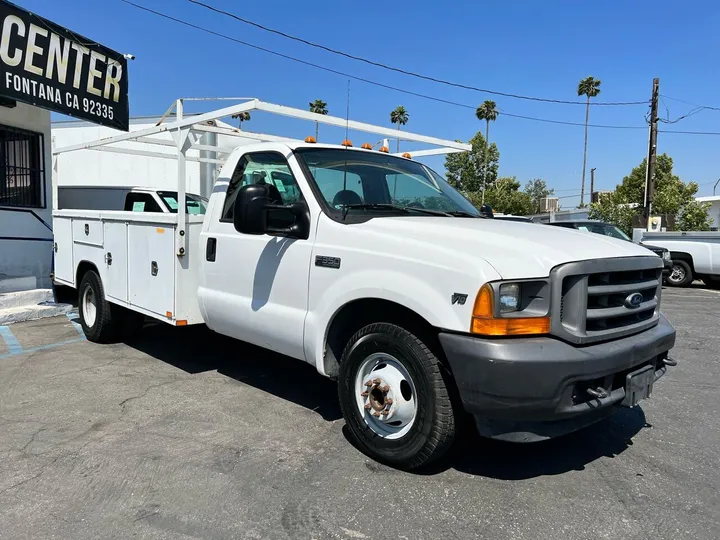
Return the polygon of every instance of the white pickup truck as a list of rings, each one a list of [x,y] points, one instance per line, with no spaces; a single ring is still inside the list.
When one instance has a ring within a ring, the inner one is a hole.
[[[720,232],[691,231],[683,232],[652,232],[636,229],[633,233],[633,241],[648,243],[669,250],[672,264],[667,281],[669,285],[681,287],[689,286],[696,279],[702,279],[709,288],[720,288]]]
[[[177,326],[204,323],[215,331],[313,364],[320,374],[337,380],[340,404],[351,436],[371,457],[401,468],[418,467],[442,456],[450,448],[465,412],[473,416],[482,436],[527,443],[556,436],[590,425],[624,406],[632,407],[652,393],[654,383],[676,362],[667,355],[675,341],[675,331],[660,312],[662,259],[630,242],[561,229],[486,218],[430,168],[415,160],[382,151],[287,140],[242,146],[230,153],[219,174],[205,215],[59,209],[54,214],[56,283],[77,288],[82,327],[90,341],[111,342],[146,315]],[[216,111],[217,116],[258,109],[390,136],[393,130],[254,101]],[[161,127],[175,132],[179,150],[180,208],[184,197],[182,154],[193,145],[192,132],[204,129],[202,116]],[[442,146],[416,155],[466,150],[466,145],[403,132],[403,139]],[[85,145],[56,150],[57,155],[90,147]],[[97,144],[132,139],[132,132]]]

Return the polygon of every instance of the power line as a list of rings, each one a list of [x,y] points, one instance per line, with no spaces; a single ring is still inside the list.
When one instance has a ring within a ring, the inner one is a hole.
[[[712,106],[702,105],[692,102],[680,99],[665,95],[662,95],[662,97],[675,101],[689,105],[691,105],[697,107],[702,107],[700,108],[711,110],[720,111],[720,107],[716,107]]]
[[[549,123],[584,127],[586,124],[579,122],[575,122],[563,121],[533,117],[514,114],[509,113],[499,110],[499,113],[504,116],[530,120]],[[592,124],[588,124],[588,127],[599,128],[622,129],[647,129],[647,126],[630,126],[612,125]]]
[[[488,94],[518,99],[559,104],[586,105],[585,101],[578,101],[560,100],[515,94],[491,90],[454,82],[414,72],[385,64],[339,50],[286,33],[249,20],[229,12],[197,0],[188,0],[189,2],[214,12],[234,19],[240,22],[303,44],[354,60],[387,70],[445,85]],[[611,106],[648,105],[648,100],[628,102],[590,102],[594,106]]]
[[[698,135],[720,135],[720,132],[695,131],[689,131],[669,130],[659,130],[659,133],[677,134]]]
[[[289,60],[293,61],[331,73],[402,93],[429,100],[475,111],[475,106],[412,91],[371,80],[310,62],[238,39],[183,20],[135,3],[130,0],[120,0],[136,8],[194,29],[264,52]],[[584,127],[584,123],[576,122],[569,122],[514,114],[500,111],[503,116],[547,123]],[[619,126],[595,124],[589,124],[588,126],[594,128],[625,129],[647,129],[642,126]]]

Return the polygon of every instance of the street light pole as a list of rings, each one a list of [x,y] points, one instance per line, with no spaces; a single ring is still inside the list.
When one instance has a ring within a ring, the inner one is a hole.
[[[713,196],[715,196],[715,191],[718,184],[719,182],[720,184],[720,178],[719,178],[714,185],[713,190]]]

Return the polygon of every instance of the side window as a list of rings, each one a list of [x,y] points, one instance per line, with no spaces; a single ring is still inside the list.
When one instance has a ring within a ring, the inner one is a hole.
[[[222,213],[221,221],[232,221],[234,214],[234,205],[240,187],[251,184],[264,184],[269,186],[270,198],[274,204],[290,204],[304,199],[296,180],[293,175],[285,158],[281,154],[273,152],[245,154],[239,161],[234,171],[228,187]]]
[[[129,193],[126,198],[124,211],[142,212],[162,212],[160,207],[151,194],[147,193]]]
[[[335,169],[323,168],[318,168],[311,171],[323,196],[330,206],[334,208],[339,208],[343,204],[361,204],[365,202],[365,195],[361,178],[358,174]]]

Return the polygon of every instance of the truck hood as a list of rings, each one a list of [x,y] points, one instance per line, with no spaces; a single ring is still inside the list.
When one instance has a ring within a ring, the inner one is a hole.
[[[489,219],[434,217],[384,217],[370,220],[361,226],[371,233],[409,239],[427,244],[428,257],[442,256],[442,251],[451,250],[484,260],[493,267],[503,279],[517,279],[548,276],[553,267],[568,262],[592,259],[643,256],[655,256],[645,248],[628,241],[607,237],[592,233],[534,223],[527,223]]]

